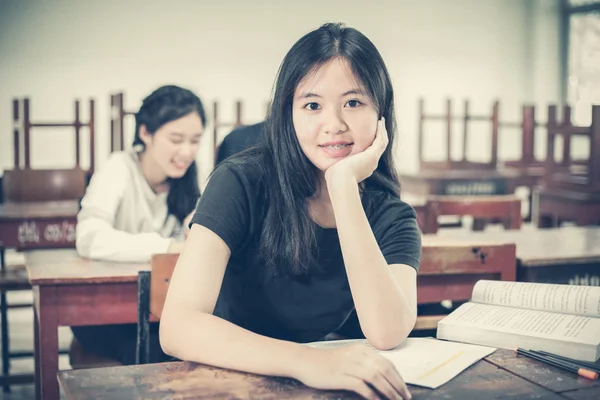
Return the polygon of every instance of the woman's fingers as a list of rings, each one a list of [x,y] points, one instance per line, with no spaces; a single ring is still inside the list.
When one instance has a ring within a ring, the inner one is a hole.
[[[346,390],[352,391],[356,393],[365,399],[372,400],[378,400],[381,398],[377,394],[375,390],[373,389],[361,379],[356,377],[351,376],[347,376],[347,381],[343,382]]]
[[[411,395],[405,383],[394,365],[388,360],[375,352],[365,351],[363,357],[347,372],[351,375],[362,380],[366,384],[374,388],[387,399],[411,399]]]
[[[395,389],[402,397],[404,399],[411,399],[412,397],[410,393],[406,384],[402,378],[400,374],[392,363],[388,360],[384,358],[383,374],[385,378]]]

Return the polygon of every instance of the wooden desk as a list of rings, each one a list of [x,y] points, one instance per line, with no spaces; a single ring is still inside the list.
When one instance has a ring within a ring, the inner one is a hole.
[[[517,281],[571,284],[600,286],[600,227],[565,227],[550,229],[538,229],[532,226],[527,226],[517,231],[488,231],[475,233],[464,230],[442,230],[436,235],[424,235],[427,236],[450,237],[455,240],[473,241],[512,242],[516,244],[516,249],[518,262]]]
[[[350,392],[336,391],[321,391],[307,387],[295,380],[261,376],[221,369],[189,362],[174,362],[168,363],[95,369],[64,371],[59,373],[59,380],[68,400],[94,399],[98,400],[164,398],[207,399],[224,398],[247,399],[355,399],[359,397]],[[542,365],[536,361],[514,356],[512,351],[498,350],[487,358],[475,364],[444,385],[435,390],[413,386],[408,386],[414,399],[434,398],[455,399],[486,399],[517,398],[570,399],[598,398],[600,394],[600,382],[586,380],[550,366]]]
[[[406,174],[400,175],[401,191],[420,196],[437,195],[454,195],[458,196],[467,195],[491,195],[512,194],[515,188],[513,180],[518,177],[518,173],[514,171],[480,170],[427,170],[412,174]]]
[[[74,247],[76,234],[76,220],[80,202],[73,200],[65,201],[40,202],[32,203],[5,203],[0,205],[0,239],[6,247],[23,249],[46,248],[57,248]]]
[[[59,398],[59,389],[56,377],[58,370],[58,326],[67,326],[137,323],[137,275],[140,270],[149,270],[149,264],[123,264],[88,260],[78,257],[74,250],[40,250],[26,253],[26,265],[34,296],[35,363],[36,379],[36,399],[54,400]]]

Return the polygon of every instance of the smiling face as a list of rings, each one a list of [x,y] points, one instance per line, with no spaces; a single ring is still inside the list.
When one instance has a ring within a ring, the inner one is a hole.
[[[320,170],[324,171],[341,159],[361,152],[371,145],[375,136],[378,117],[377,109],[360,82],[351,71],[350,64],[344,58],[335,58],[326,63],[313,73],[304,77],[295,90],[293,102],[293,124],[300,147],[309,160]]]
[[[204,128],[200,117],[197,113],[193,112],[183,117],[166,123],[156,130],[153,134],[149,134],[143,125],[140,130],[140,137],[145,144],[144,157],[144,161],[152,165],[152,176],[164,176],[164,179],[169,178],[177,179],[183,177],[188,169],[194,161],[198,151],[200,138]]]

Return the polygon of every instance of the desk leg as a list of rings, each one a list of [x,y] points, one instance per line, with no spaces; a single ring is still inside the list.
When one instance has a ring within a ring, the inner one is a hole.
[[[58,317],[55,304],[56,300],[55,295],[57,288],[51,286],[49,287],[38,287],[34,292],[34,296],[38,297],[34,300],[35,318],[35,340],[36,400],[58,400],[60,396],[57,376],[58,370]]]
[[[35,377],[34,375],[35,390],[36,400],[42,400],[41,391],[41,373],[39,351],[39,328],[37,307],[34,301],[34,308],[33,306],[34,316],[34,364],[35,370],[34,368]]]

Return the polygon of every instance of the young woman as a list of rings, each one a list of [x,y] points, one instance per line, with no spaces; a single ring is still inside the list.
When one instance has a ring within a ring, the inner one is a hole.
[[[346,337],[365,337],[376,349],[393,349],[407,337],[416,321],[416,278],[420,260],[420,235],[414,210],[399,199],[399,185],[391,156],[395,133],[393,90],[385,64],[375,46],[361,32],[335,24],[327,24],[301,38],[284,58],[275,84],[272,105],[265,125],[266,145],[236,155],[216,167],[196,210],[191,229],[172,278],[160,324],[160,341],[165,352],[178,358],[260,374],[293,377],[315,388],[352,390],[365,397],[411,398],[405,384],[393,365],[366,345],[318,350],[300,343],[320,340],[332,333],[346,332]]]
[[[195,158],[198,150],[200,137],[206,124],[206,116],[201,100],[190,91],[176,86],[162,86],[146,97],[136,116],[136,128],[132,151],[113,153],[102,168],[95,173],[83,199],[78,217],[76,247],[81,257],[124,262],[147,262],[153,253],[178,252],[183,246],[185,219],[194,209],[199,196]]]
[[[186,216],[189,220],[199,197],[195,158],[198,150],[200,137],[206,125],[206,115],[201,100],[189,90],[175,86],[162,86],[145,98],[141,107],[135,115],[136,127],[132,151],[114,152],[103,167],[94,174],[82,202],[78,217],[76,247],[80,256],[96,259],[123,262],[148,262],[154,253],[179,252],[186,234]],[[126,325],[82,327],[73,327],[74,336],[86,350],[120,361],[123,365],[135,363],[136,324]],[[159,361],[163,357],[158,340],[158,325],[152,327],[152,360]]]

